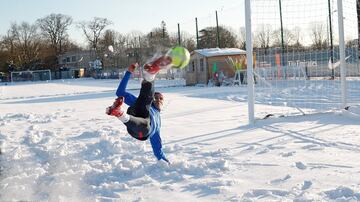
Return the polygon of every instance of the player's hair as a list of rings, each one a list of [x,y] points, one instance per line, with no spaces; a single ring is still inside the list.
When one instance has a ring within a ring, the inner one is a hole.
[[[164,98],[163,94],[159,92],[155,92],[154,95],[154,96],[158,95],[162,97],[163,98]]]

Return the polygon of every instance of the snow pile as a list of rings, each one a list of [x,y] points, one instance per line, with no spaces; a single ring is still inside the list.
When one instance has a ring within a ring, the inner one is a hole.
[[[349,116],[347,112],[356,113],[357,107],[353,106],[344,111],[295,117],[273,118],[259,121],[253,126],[247,125],[247,116],[246,89],[242,87],[223,87],[219,88],[195,87],[168,87],[165,80],[160,89],[165,97],[165,108],[162,114],[162,129],[161,134],[165,153],[172,163],[170,164],[155,159],[149,142],[136,141],[126,133],[126,129],[119,120],[105,115],[104,110],[114,100],[114,91],[118,81],[114,80],[76,80],[68,82],[24,84],[4,87],[0,103],[0,201],[171,201],[175,199],[182,201],[360,201],[360,163],[359,155],[360,149],[359,120],[358,116]],[[134,94],[138,93],[139,82],[133,80],[129,87]],[[36,88],[36,92],[29,92]]]

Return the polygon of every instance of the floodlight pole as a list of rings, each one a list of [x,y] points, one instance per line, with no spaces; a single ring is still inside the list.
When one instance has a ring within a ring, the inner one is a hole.
[[[199,49],[199,41],[198,28],[198,23],[197,18],[195,18],[196,28],[196,37],[197,45],[196,43],[197,49]]]
[[[218,15],[216,10],[216,21],[217,35],[217,45],[219,49],[220,47],[220,36],[218,22]]]
[[[247,68],[247,77],[248,97],[248,120],[250,125],[252,125],[255,123],[254,108],[254,86],[253,65],[253,48],[252,43],[251,16],[251,0],[245,0],[245,17],[246,37],[246,48]]]
[[[330,57],[332,65],[334,61],[333,54],[333,41],[332,24],[332,19],[331,14],[332,16],[331,7],[330,0],[328,0],[329,19],[329,23],[330,45]],[[335,75],[334,68],[332,68],[331,78],[334,79],[335,77]]]
[[[178,45],[181,46],[181,40],[180,29],[180,25],[178,22]]]
[[[342,99],[341,97],[342,104],[342,108],[345,108],[347,104],[347,97],[346,74],[346,70],[345,51],[344,30],[343,15],[343,11],[342,0],[337,0],[338,10],[338,21],[339,37],[339,41],[340,61],[340,68],[341,76],[340,74],[341,82],[341,93]]]
[[[360,0],[357,0],[356,4],[358,5],[356,5],[357,11],[357,15],[358,31],[358,49],[360,52]]]
[[[281,34],[281,42],[282,48],[281,63],[282,63],[281,65],[284,69],[284,78],[286,78],[285,60],[285,53],[284,36],[283,24],[282,13],[282,7],[281,0],[279,0],[279,4],[280,16]]]

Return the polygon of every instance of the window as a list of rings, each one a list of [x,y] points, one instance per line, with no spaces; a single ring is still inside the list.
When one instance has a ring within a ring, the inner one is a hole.
[[[192,60],[190,65],[188,65],[188,72],[194,72],[195,66],[195,60]]]
[[[203,72],[204,70],[204,59],[202,59],[204,58],[200,59],[200,71]]]
[[[76,56],[72,56],[71,61],[74,62],[76,61]]]
[[[66,60],[66,62],[70,62],[70,57],[67,57]]]

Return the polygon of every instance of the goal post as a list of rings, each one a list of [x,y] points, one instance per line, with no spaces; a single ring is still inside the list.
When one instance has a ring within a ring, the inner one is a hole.
[[[247,74],[248,98],[248,118],[249,124],[253,124],[255,121],[254,110],[254,80],[252,74],[253,76],[253,61],[252,59],[248,59],[247,62],[247,66],[248,66],[247,70]],[[251,16],[251,5],[250,0],[245,0],[245,17],[246,37],[246,41],[252,41]],[[253,57],[253,50],[252,43],[246,43],[246,56],[247,58],[251,58]]]
[[[254,68],[247,68],[248,84],[248,108],[250,125],[255,120],[275,116],[283,116],[302,115],[343,109],[347,106],[360,103],[360,99],[351,94],[360,91],[360,81],[359,40],[357,23],[356,0],[329,0],[321,1],[305,0],[301,1],[287,0],[245,0],[245,17],[247,64]],[[255,78],[254,83],[250,84],[251,78]]]
[[[345,108],[347,105],[347,96],[346,77],[346,71],[345,52],[345,48],[344,29],[344,24],[343,9],[342,0],[337,0],[338,10],[338,19],[339,39],[339,45],[340,63],[340,67],[341,75],[340,73],[341,83],[341,94],[342,108]]]
[[[15,71],[11,72],[11,82],[30,81],[45,81],[52,80],[51,73],[52,72],[48,69],[44,69],[46,70],[33,70],[19,71]]]

